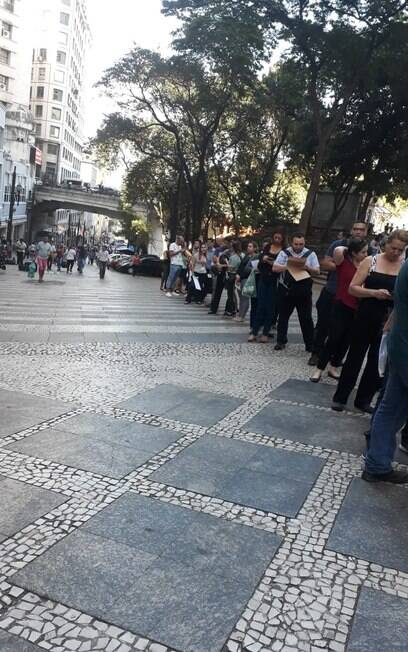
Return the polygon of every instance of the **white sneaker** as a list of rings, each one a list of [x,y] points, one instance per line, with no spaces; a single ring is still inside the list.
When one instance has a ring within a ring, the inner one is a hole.
[[[170,291],[166,292],[165,296],[170,297],[174,296],[173,295],[172,292],[168,292]]]

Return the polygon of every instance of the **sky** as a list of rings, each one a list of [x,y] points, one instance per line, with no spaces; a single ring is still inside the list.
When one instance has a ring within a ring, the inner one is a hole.
[[[161,13],[161,0],[114,0],[108,3],[98,0],[87,0],[89,21],[93,37],[93,47],[89,57],[89,80],[93,86],[100,78],[104,70],[109,67],[123,55],[131,49],[133,44],[150,49],[158,49],[164,53],[168,50],[172,30],[176,27],[173,19],[164,17]],[[107,100],[102,97],[100,89],[91,89],[86,115],[85,130],[86,136],[92,136],[102,121],[104,113],[108,113],[111,107]],[[101,10],[106,4],[107,8]]]

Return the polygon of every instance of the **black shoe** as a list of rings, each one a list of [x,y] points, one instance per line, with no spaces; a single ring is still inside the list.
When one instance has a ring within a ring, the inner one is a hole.
[[[393,470],[385,474],[372,474],[365,470],[362,474],[362,479],[366,481],[371,483],[386,482],[396,484],[408,484],[408,471],[403,471]]]
[[[275,338],[274,332],[273,334],[271,331],[268,335],[268,338],[273,339]]]
[[[370,404],[362,404],[355,402],[354,404],[355,408],[365,413],[370,414],[374,414],[375,410]]]
[[[281,343],[277,343],[274,348],[275,351],[281,351],[285,349],[286,345]]]
[[[346,406],[346,405],[343,404],[335,401],[333,401],[331,407],[331,409],[338,412],[342,412],[345,410]]]
[[[209,310],[208,313],[210,315],[216,315],[217,313],[211,310]]]
[[[312,353],[312,354],[308,361],[308,365],[311,366],[317,366],[319,359],[318,355],[316,353]]]
[[[305,351],[309,353],[313,353],[313,347],[311,346],[306,346],[305,349]]]

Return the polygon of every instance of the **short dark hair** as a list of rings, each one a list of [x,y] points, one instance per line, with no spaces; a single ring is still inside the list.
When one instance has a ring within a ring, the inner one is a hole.
[[[292,242],[295,238],[300,239],[305,239],[305,237],[304,233],[300,232],[296,232],[291,235],[291,240]]]
[[[352,238],[353,239],[350,239],[347,245],[347,254],[349,257],[353,254],[355,254],[359,253],[365,248],[368,246],[366,241]]]

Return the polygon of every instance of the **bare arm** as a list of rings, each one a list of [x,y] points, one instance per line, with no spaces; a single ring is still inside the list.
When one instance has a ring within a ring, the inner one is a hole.
[[[321,267],[323,271],[332,272],[336,271],[336,264],[333,259],[333,258],[329,256],[325,256],[322,262]]]
[[[347,251],[347,247],[343,246],[338,246],[334,251],[333,256],[333,260],[336,266],[337,266],[341,265],[344,261],[345,257],[345,252]]]
[[[375,298],[379,300],[386,300],[391,298],[390,293],[384,289],[373,289],[365,288],[364,284],[369,274],[372,262],[372,257],[370,256],[363,260],[356,272],[349,288],[349,294],[358,298]]]
[[[273,272],[279,273],[283,273],[287,271],[287,265],[283,265],[275,263],[274,262],[273,268]]]
[[[319,268],[308,266],[310,265],[305,265],[304,269],[312,276],[319,276],[320,274],[320,266]]]

